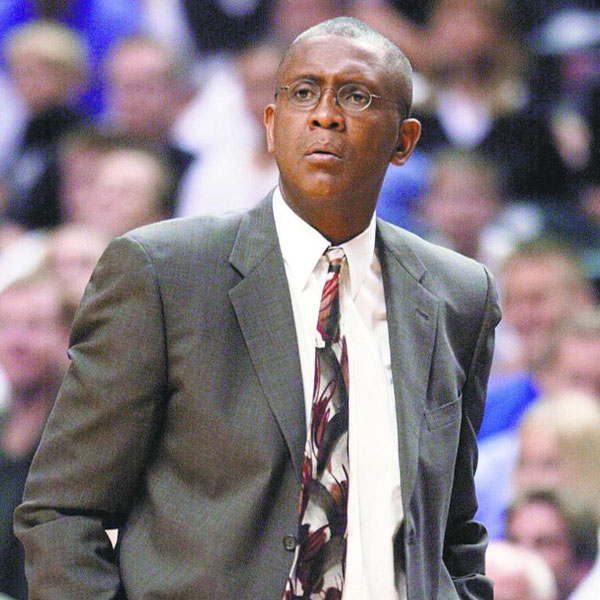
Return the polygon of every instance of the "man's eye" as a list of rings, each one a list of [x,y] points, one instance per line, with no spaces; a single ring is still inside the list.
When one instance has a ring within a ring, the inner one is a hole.
[[[300,84],[291,89],[291,95],[293,100],[300,103],[309,103],[313,101],[317,96],[315,89],[311,86],[307,84]]]
[[[347,105],[352,106],[359,108],[368,105],[370,100],[370,95],[368,91],[361,88],[351,87],[347,89],[343,89],[343,95],[341,99],[343,103]]]

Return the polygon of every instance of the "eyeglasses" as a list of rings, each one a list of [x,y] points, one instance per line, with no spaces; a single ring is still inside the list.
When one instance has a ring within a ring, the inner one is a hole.
[[[404,103],[393,100],[384,98],[378,95],[371,93],[367,87],[361,84],[355,83],[349,83],[344,85],[334,92],[334,101],[343,109],[350,112],[361,112],[367,109],[372,103],[373,99],[375,99],[394,104],[398,106],[404,107]],[[300,108],[312,108],[318,104],[324,91],[319,84],[311,80],[300,80],[294,82],[287,86],[280,86],[279,91],[287,91],[287,95],[291,104]]]

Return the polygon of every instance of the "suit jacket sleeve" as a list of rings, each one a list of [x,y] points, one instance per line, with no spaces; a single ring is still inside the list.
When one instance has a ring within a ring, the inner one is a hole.
[[[487,534],[483,525],[473,520],[473,516],[477,508],[477,503],[473,476],[477,462],[477,443],[476,438],[483,416],[486,392],[494,345],[494,329],[500,319],[500,313],[495,286],[486,269],[487,283],[487,294],[482,318],[479,323],[479,332],[465,383],[462,388],[462,418],[458,451],[455,464],[454,483],[452,491],[444,545],[444,562],[452,578],[459,597],[466,600],[489,600],[493,597],[491,581],[481,575],[485,572],[485,550],[487,546]]]
[[[71,363],[33,463],[25,490],[24,502],[16,511],[15,529],[25,548],[30,597],[37,600],[75,598],[121,598],[119,571],[105,528],[119,527],[123,523],[135,495],[141,493],[142,476],[153,443],[160,429],[166,394],[166,359],[160,295],[152,265],[142,246],[132,238],[121,238],[110,244],[92,277],[74,323],[70,351]]]

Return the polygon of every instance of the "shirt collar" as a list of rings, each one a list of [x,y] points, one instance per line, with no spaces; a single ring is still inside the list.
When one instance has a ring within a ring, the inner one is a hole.
[[[284,261],[288,265],[291,275],[299,289],[304,289],[320,258],[331,244],[323,235],[303,220],[287,205],[282,196],[278,186],[273,193],[273,210],[280,246]],[[350,287],[352,298],[356,297],[373,260],[375,245],[376,221],[374,214],[367,228],[358,235],[344,243],[340,244],[346,255],[350,277]]]

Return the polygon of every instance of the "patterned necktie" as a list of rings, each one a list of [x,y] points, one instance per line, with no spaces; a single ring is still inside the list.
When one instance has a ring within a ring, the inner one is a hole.
[[[299,532],[295,560],[286,588],[284,600],[316,599],[341,600],[344,577],[347,539],[347,515],[349,463],[348,456],[348,358],[345,338],[340,336],[339,281],[340,271],[345,255],[341,248],[330,247],[326,252],[329,268],[321,299],[316,335],[315,376],[310,425],[305,450],[299,507]]]

